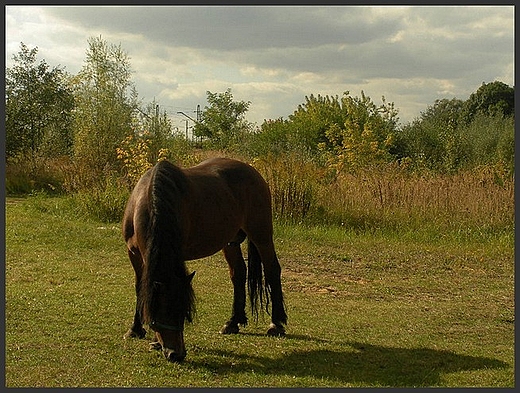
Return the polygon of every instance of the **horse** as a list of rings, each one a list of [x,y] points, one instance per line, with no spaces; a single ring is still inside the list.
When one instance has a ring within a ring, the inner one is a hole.
[[[237,334],[249,322],[245,312],[246,300],[246,280],[252,315],[258,320],[259,309],[264,310],[271,316],[271,322],[267,331],[268,336],[284,336],[287,317],[281,283],[281,269],[274,246],[270,187],[257,170],[250,165],[237,160],[226,158],[212,158],[192,167],[183,169],[164,159],[145,172],[131,193],[126,206],[122,222],[122,230],[128,253],[135,275],[136,306],[132,327],[125,333],[124,338],[144,338],[146,334],[143,323],[156,333],[150,347],[161,350],[168,361],[181,362],[186,356],[184,333],[185,322],[192,322],[195,311],[195,297],[192,281],[195,272],[189,274],[185,262],[210,256],[222,250],[228,265],[233,289],[232,315],[219,332],[223,334]],[[247,238],[247,268],[241,249],[241,243]]]

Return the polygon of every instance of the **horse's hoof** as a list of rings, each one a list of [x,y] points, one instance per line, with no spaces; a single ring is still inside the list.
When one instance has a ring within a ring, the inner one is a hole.
[[[150,342],[149,345],[149,351],[158,350],[162,349],[162,345],[157,341],[153,342]]]
[[[278,337],[285,336],[285,330],[283,326],[281,325],[277,325],[273,323],[271,323],[267,333],[268,336],[276,336]]]
[[[235,334],[239,333],[239,328],[238,324],[232,324],[226,323],[220,331],[220,334]]]
[[[137,338],[141,339],[145,337],[146,335],[146,331],[143,327],[139,332],[133,331],[135,330],[129,329],[128,331],[124,336],[123,338],[125,339],[132,338]]]

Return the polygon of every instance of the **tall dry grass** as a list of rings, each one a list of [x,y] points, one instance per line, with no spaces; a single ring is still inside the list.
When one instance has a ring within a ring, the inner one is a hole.
[[[321,198],[327,209],[339,216],[343,215],[347,218],[365,218],[370,221],[384,221],[388,224],[397,224],[401,222],[408,224],[412,221],[435,224],[452,228],[467,226],[482,226],[499,227],[514,224],[514,182],[512,178],[501,178],[491,168],[482,168],[453,175],[412,175],[394,168],[369,171],[364,171],[357,175],[343,175],[327,189],[322,189],[323,194]]]
[[[66,168],[70,167],[70,159],[66,157],[48,158],[44,159],[39,157],[32,158],[21,156],[6,162],[5,173],[5,190],[7,195],[24,195],[37,192],[43,192],[51,194],[59,194],[65,192],[65,186],[64,188]]]
[[[482,229],[491,230],[514,229],[514,178],[506,175],[500,167],[486,166],[452,175],[430,174],[414,174],[395,165],[362,169],[355,174],[343,173],[331,180],[325,170],[311,162],[292,157],[256,161],[252,164],[262,173],[270,185],[273,196],[273,209],[278,218],[317,223],[337,224],[358,230],[384,229],[400,229],[413,230],[432,226],[440,230],[458,230]]]
[[[287,155],[285,156],[271,156],[267,158],[259,158],[254,160],[252,164],[263,176],[269,185],[271,190],[274,216],[279,219],[284,218],[296,221],[300,221],[309,215],[313,206],[317,203],[316,198],[318,196],[317,183],[318,168],[311,162],[297,155]]]
[[[433,173],[414,173],[393,164],[359,170],[354,174],[346,172],[332,178],[327,169],[305,156],[294,153],[285,155],[257,158],[251,161],[269,183],[272,195],[274,215],[276,219],[299,223],[340,225],[357,231],[390,230],[412,232],[432,228],[438,233],[445,231],[455,232],[474,231],[514,233],[514,178],[498,165],[485,166],[451,175],[444,175]],[[120,219],[129,190],[122,186],[116,178],[111,177],[98,187],[78,192],[72,192],[72,180],[79,174],[70,161],[64,159],[44,162],[30,177],[28,166],[21,163],[10,163],[6,169],[6,190],[8,194],[28,193],[35,190],[70,192],[77,210],[86,215],[90,214],[101,220],[116,221]],[[173,160],[177,164],[187,168],[207,158],[230,155],[220,151],[193,150],[186,154],[180,154]],[[234,155],[236,159],[249,160]]]

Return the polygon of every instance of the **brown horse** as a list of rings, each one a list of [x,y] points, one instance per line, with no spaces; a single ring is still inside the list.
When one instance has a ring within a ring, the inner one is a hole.
[[[245,326],[247,322],[245,310],[247,281],[252,312],[257,318],[259,305],[269,313],[268,307],[271,303],[271,324],[266,334],[278,336],[284,335],[287,321],[281,284],[281,269],[274,249],[270,190],[266,182],[252,166],[239,161],[223,158],[213,158],[187,169],[182,169],[166,161],[161,161],[143,175],[132,192],[125,210],[122,226],[129,257],[135,272],[136,308],[133,324],[125,336],[144,338],[146,332],[142,324],[148,324],[156,333],[152,348],[161,349],[168,360],[181,362],[186,356],[183,331],[185,320],[191,322],[194,311],[194,294],[191,283],[194,273],[188,274],[185,261],[207,257],[222,249],[228,265],[234,292],[232,315],[221,330],[223,334],[239,333],[239,325]],[[239,245],[248,237],[248,264],[247,268]]]

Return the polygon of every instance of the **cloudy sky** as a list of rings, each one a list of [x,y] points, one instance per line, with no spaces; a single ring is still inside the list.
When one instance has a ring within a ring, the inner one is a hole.
[[[402,124],[410,121],[440,98],[466,99],[484,82],[499,80],[514,87],[514,6],[417,6],[407,7],[385,6],[188,6],[113,6],[91,7],[69,6],[7,6],[5,10],[6,24],[6,66],[12,65],[12,56],[19,51],[21,41],[30,48],[38,47],[38,56],[53,67],[59,65],[72,74],[78,73],[84,63],[88,38],[101,36],[107,42],[122,46],[129,56],[135,85],[144,104],[155,98],[163,109],[172,116],[174,125],[183,127],[184,119],[178,110],[193,116],[198,103],[203,109],[206,104],[206,92],[223,92],[230,87],[235,100],[252,101],[246,118],[260,126],[265,119],[287,118],[309,94],[342,95],[345,90],[358,97],[362,90],[379,105],[383,96],[398,107]]]

